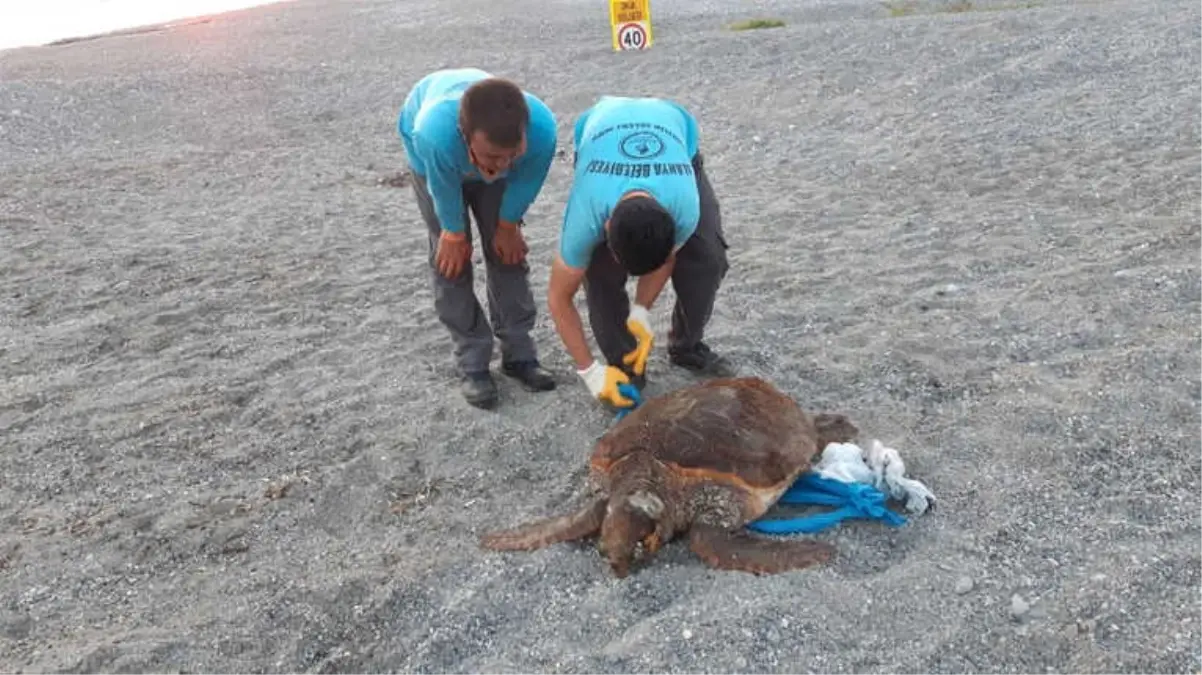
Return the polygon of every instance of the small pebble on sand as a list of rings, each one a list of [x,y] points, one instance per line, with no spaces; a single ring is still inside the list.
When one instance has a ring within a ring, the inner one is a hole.
[[[967,576],[962,576],[955,582],[954,591],[957,595],[963,595],[970,592],[974,587],[974,582],[972,578]]]
[[[1020,595],[1014,594],[1011,599],[1010,613],[1012,618],[1019,619],[1026,615],[1030,608],[1030,606]]]

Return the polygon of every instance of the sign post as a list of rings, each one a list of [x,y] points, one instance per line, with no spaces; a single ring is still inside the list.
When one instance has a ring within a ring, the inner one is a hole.
[[[650,13],[650,0],[609,0],[612,40],[614,51],[641,50],[649,48],[653,42]]]

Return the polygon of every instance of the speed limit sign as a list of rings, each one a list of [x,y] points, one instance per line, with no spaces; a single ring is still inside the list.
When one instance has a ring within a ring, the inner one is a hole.
[[[621,25],[618,31],[618,42],[620,50],[641,50],[646,48],[648,43],[648,32],[645,26],[640,22],[632,22]]]
[[[651,0],[609,0],[609,8],[612,46],[615,51],[642,50],[648,49],[652,45],[654,38],[652,32],[650,4]]]

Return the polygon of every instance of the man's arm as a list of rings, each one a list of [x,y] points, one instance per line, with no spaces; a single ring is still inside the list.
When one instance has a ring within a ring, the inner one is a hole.
[[[666,262],[659,268],[638,278],[636,288],[635,303],[649,310],[662,291],[673,272],[677,251],[673,250]]]
[[[574,298],[584,278],[585,270],[569,267],[558,253],[553,260],[547,292],[548,308],[557,332],[570,356],[575,362],[577,370],[583,370],[589,367],[594,360],[586,339],[580,315],[574,304]]]
[[[585,336],[580,316],[574,305],[574,298],[582,283],[594,249],[599,244],[595,226],[596,216],[588,198],[586,187],[577,180],[573,186],[573,194],[568,197],[557,251],[552,263],[547,292],[548,308],[563,344],[579,370],[587,369],[594,361]]]
[[[530,97],[530,121],[527,132],[527,147],[525,155],[520,159],[514,171],[507,177],[505,190],[500,207],[500,220],[512,223],[519,222],[535,199],[543,186],[554,158],[557,145],[555,120],[547,106]]]
[[[427,178],[427,182],[439,221],[443,230],[451,233],[460,234],[464,233],[465,224],[464,219],[463,185],[457,171],[451,168],[435,164],[431,164],[430,174]]]
[[[420,153],[429,173],[425,178],[441,228],[445,231],[460,234],[464,232],[464,210],[462,177],[442,145],[451,142],[439,129],[420,129],[415,133],[414,142],[415,149]]]

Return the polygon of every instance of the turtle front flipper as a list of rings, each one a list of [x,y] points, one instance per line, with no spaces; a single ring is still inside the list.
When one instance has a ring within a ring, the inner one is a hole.
[[[532,522],[517,528],[489,533],[481,537],[480,544],[483,548],[493,550],[533,550],[557,543],[587,537],[599,531],[605,515],[607,501],[603,498],[595,498],[574,514],[555,517]]]
[[[772,540],[753,536],[741,531],[733,531],[701,523],[695,523],[690,527],[689,542],[691,550],[709,566],[717,569],[743,571],[758,574],[773,574],[786,571],[806,568],[829,561],[834,556],[835,548],[825,543],[809,540]]]

